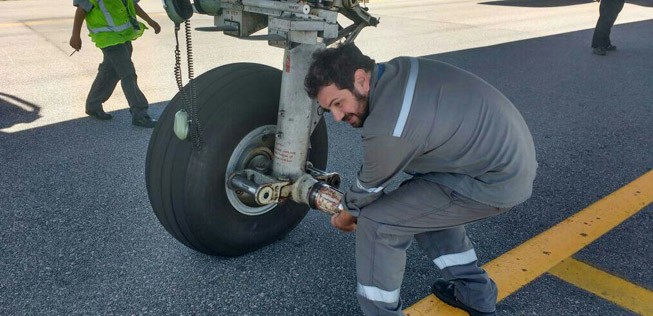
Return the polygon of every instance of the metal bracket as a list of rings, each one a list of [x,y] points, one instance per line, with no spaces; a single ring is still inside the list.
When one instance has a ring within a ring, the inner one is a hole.
[[[195,29],[196,31],[211,32],[237,32],[239,28],[237,26],[225,25],[220,25],[222,26],[204,27],[196,27]]]
[[[341,176],[337,173],[328,173],[319,169],[313,167],[312,162],[307,162],[306,168],[306,172],[317,180],[325,183],[332,187],[339,188],[341,181]]]
[[[229,176],[228,187],[233,190],[241,190],[248,193],[253,196],[256,203],[260,205],[267,205],[282,202],[288,199],[292,191],[292,184],[288,181],[280,181],[266,175],[250,169],[245,169],[240,171],[236,172]]]
[[[290,198],[293,194],[297,195],[297,190],[300,190],[300,195],[304,198],[309,197],[308,192],[303,192],[309,189],[317,182],[324,183],[329,187],[338,188],[341,182],[340,176],[336,173],[328,173],[313,167],[311,163],[307,162],[306,170],[308,174],[304,178],[293,183],[284,179],[274,179],[274,178],[251,169],[245,169],[231,174],[227,182],[230,189],[235,190],[241,190],[253,196],[256,203],[260,205],[265,205],[283,202]]]

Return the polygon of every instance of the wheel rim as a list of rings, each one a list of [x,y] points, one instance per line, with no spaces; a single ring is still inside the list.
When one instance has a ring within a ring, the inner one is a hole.
[[[237,171],[245,169],[252,169],[268,175],[271,167],[273,149],[276,130],[276,125],[266,125],[257,128],[250,132],[242,139],[234,150],[228,162],[225,174],[225,188],[226,194],[232,206],[239,212],[245,215],[251,216],[255,216],[267,213],[277,205],[275,204],[260,206],[254,201],[254,197],[238,190],[232,190],[228,188],[228,176]]]

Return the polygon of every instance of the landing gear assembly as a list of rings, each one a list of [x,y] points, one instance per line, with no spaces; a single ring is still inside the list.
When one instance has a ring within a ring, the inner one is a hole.
[[[339,40],[352,41],[363,27],[377,24],[378,20],[372,17],[354,0],[335,1],[295,2],[264,0],[195,0],[193,4],[186,0],[164,0],[166,11],[177,27],[183,22],[189,32],[188,18],[195,12],[214,16],[214,26],[198,28],[207,31],[217,31],[240,38],[266,40],[268,44],[285,49],[283,70],[252,63],[238,63],[221,66],[190,80],[167,105],[151,137],[146,160],[146,181],[149,198],[156,216],[169,233],[188,247],[207,254],[225,256],[236,256],[258,249],[283,237],[303,219],[310,207],[332,214],[341,211],[342,194],[337,190],[340,180],[338,174],[325,172],[328,150],[328,141],[325,123],[316,105],[303,91],[303,80],[306,75],[312,53]],[[351,20],[351,25],[343,27],[336,21],[339,13]],[[250,35],[266,27],[268,35]]]

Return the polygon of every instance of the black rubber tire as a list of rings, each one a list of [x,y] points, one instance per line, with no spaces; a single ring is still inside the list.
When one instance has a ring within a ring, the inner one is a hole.
[[[158,219],[169,233],[188,247],[207,254],[225,256],[238,256],[260,248],[282,238],[303,219],[309,207],[292,202],[282,204],[261,215],[253,216],[240,213],[229,202],[225,188],[225,171],[230,157],[240,140],[251,131],[262,125],[276,125],[281,81],[281,71],[265,65],[246,63],[237,63],[216,68],[196,78],[194,84],[197,94],[198,116],[203,128],[203,146],[200,151],[194,150],[189,140],[181,141],[175,136],[172,128],[175,113],[184,107],[179,92],[168,104],[151,136],[146,159],[145,174],[148,193],[152,207]],[[311,149],[308,160],[322,170],[327,166],[328,142],[325,123],[322,119],[311,136]]]

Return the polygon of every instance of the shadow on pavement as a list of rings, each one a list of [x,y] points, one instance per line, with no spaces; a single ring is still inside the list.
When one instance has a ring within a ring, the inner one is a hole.
[[[29,123],[35,121],[41,117],[40,114],[41,107],[35,104],[16,96],[0,92],[0,129],[7,128],[22,123]]]
[[[309,216],[287,238],[254,253],[226,260],[200,255],[184,247],[164,231],[151,210],[144,182],[144,164],[151,130],[133,127],[127,110],[113,112],[114,120],[106,121],[84,118],[10,134],[0,133],[0,264],[0,314],[140,314],[166,314],[265,315],[350,315],[360,313],[350,287],[353,278],[352,238],[333,233],[325,217]],[[653,20],[614,26],[611,37],[620,50],[603,57],[590,54],[591,30],[580,31],[428,56],[460,67],[481,76],[509,97],[522,112],[532,131],[540,164],[533,198],[507,214],[469,227],[470,235],[476,244],[481,265],[555,224],[652,168],[653,162],[651,133],[653,89],[651,82],[653,43],[647,36],[653,28]],[[436,271],[414,246],[410,251],[402,297],[407,307],[427,294]],[[331,171],[355,173],[359,162],[342,158],[356,136],[331,125]],[[633,258],[632,266],[646,265],[637,258],[650,258],[653,242],[650,234],[612,246],[616,258]],[[621,311],[615,304],[565,304],[567,315],[616,315]],[[538,310],[540,302],[507,300],[503,305],[522,312]],[[621,275],[653,289],[651,275],[636,275],[636,268]],[[164,102],[151,107],[152,117],[157,118],[163,109]],[[585,299],[584,293],[565,297],[569,301]]]
[[[595,2],[594,0],[500,0],[502,1],[497,1],[479,2],[479,4],[492,5],[507,6],[530,7],[550,7],[567,6],[583,4]],[[649,0],[627,0],[626,3],[649,7],[653,7],[653,1]]]

